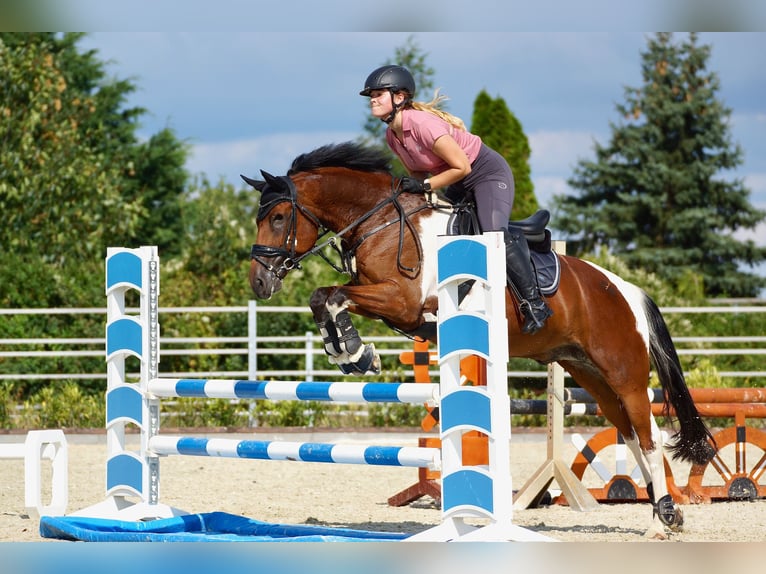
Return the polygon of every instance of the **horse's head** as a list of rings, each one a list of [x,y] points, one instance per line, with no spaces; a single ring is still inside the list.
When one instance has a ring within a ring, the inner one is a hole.
[[[256,242],[252,247],[249,278],[252,289],[257,298],[268,299],[282,287],[282,280],[290,270],[299,266],[300,257],[313,247],[318,237],[320,224],[312,214],[303,209],[298,201],[295,183],[287,176],[274,176],[264,171],[260,171],[265,180],[255,180],[242,175],[243,180],[261,193],[259,209],[257,215],[258,228]]]
[[[381,149],[354,142],[345,142],[323,146],[295,158],[285,176],[273,176],[261,170],[264,180],[256,180],[243,176],[244,181],[262,193],[257,218],[258,227],[257,240],[251,251],[250,283],[257,298],[268,298],[281,288],[283,278],[306,257],[314,253],[321,255],[321,249],[328,244],[335,246],[336,238],[345,243],[343,257],[353,257],[356,247],[381,229],[398,229],[392,225],[402,220],[403,206],[412,203],[411,197],[398,199],[401,191],[393,188],[388,156]],[[333,236],[317,245],[318,240],[330,232]],[[346,271],[329,262],[338,272]]]

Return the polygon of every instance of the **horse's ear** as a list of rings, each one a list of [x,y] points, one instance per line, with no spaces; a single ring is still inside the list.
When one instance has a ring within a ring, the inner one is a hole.
[[[255,180],[241,174],[240,177],[248,184],[257,190],[262,191],[266,184],[266,181]]]
[[[280,185],[280,183],[279,178],[263,170],[260,170],[262,175],[267,183],[271,184],[271,185],[276,187]]]

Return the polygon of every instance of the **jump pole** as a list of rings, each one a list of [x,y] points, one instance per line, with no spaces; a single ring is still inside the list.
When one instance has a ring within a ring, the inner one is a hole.
[[[107,460],[106,465],[106,498],[101,502],[70,514],[77,516],[135,521],[186,515],[186,511],[159,503],[160,475],[159,456],[149,449],[149,441],[159,433],[160,415],[160,400],[148,391],[149,382],[158,377],[160,357],[159,339],[160,335],[159,312],[160,271],[157,246],[143,246],[136,249],[108,248],[106,259],[106,295],[107,303],[106,338],[106,368],[107,372],[106,415]],[[139,452],[132,450],[126,443],[126,428],[128,424],[135,424],[140,432]],[[138,315],[128,314],[126,304],[126,293],[136,290],[139,298]],[[126,360],[138,360],[139,381],[129,381],[126,372]]]

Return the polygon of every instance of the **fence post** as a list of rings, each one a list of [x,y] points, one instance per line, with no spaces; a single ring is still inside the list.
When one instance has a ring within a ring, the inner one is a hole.
[[[313,372],[314,374],[314,342],[313,344],[314,336],[313,331],[306,331],[305,336],[306,336],[305,343],[305,363],[306,381],[313,381],[314,379]]]
[[[257,302],[252,299],[248,301],[248,378],[254,381],[257,377]]]

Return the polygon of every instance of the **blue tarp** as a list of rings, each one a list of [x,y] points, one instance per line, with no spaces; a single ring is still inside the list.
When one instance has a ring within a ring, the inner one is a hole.
[[[326,527],[315,525],[294,525],[270,523],[222,512],[194,514],[142,522],[135,522],[70,516],[58,517],[43,516],[40,520],[40,533],[43,538],[92,542],[197,542],[212,541],[253,542],[358,542],[395,541],[407,538],[410,534]]]

